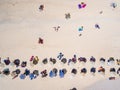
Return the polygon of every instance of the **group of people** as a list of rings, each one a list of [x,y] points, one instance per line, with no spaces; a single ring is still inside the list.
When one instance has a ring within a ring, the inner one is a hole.
[[[0,57],[0,66],[1,70],[0,72],[0,76],[6,76],[11,75],[13,80],[14,79],[17,77],[19,77],[21,79],[25,79],[27,76],[32,80],[38,77],[39,76],[43,77],[47,77],[48,76],[52,78],[58,76],[58,74],[60,78],[63,78],[66,74],[69,71],[65,68],[60,69],[54,68],[53,69],[49,71],[46,69],[41,71],[37,70],[33,70],[31,73],[31,70],[27,69],[26,69],[28,65],[28,62],[31,67],[32,67],[40,63],[38,62],[40,61],[38,56],[31,56],[29,60],[29,62],[25,61],[21,61],[20,59],[16,59],[12,61],[11,61],[9,57],[5,59],[2,60]],[[75,75],[74,76],[79,72],[82,75],[84,75],[89,72],[90,73],[92,74],[90,75],[95,75],[96,72],[101,73],[99,74],[105,75],[105,72],[106,70],[104,66],[105,62],[107,62],[107,64],[113,66],[111,65],[115,65],[115,62],[119,67],[120,63],[120,59],[116,59],[113,57],[108,58],[108,60],[104,59],[106,58],[101,57],[99,60],[99,61],[101,65],[100,67],[96,68],[93,64],[97,61],[95,57],[91,56],[89,59],[89,62],[91,62],[93,66],[88,70],[88,69],[84,67],[84,68],[79,69],[79,70],[76,68],[71,69],[71,75]],[[67,63],[67,65],[72,65],[77,63],[78,61],[79,63],[84,65],[88,61],[86,57],[78,57],[77,59],[77,55],[72,55],[74,56],[70,59],[65,58],[63,53],[60,52],[56,58],[45,58],[40,62],[44,65],[48,63],[48,62],[53,65],[57,63],[57,62],[61,62],[62,65]],[[111,73],[115,75],[118,74],[120,77],[120,67],[117,69],[113,67],[111,67],[109,71]],[[12,71],[8,68],[9,64],[11,66],[15,66],[16,68],[17,69]],[[25,69],[23,73],[21,73],[21,69],[19,68],[23,68]],[[115,79],[115,77],[111,77],[109,78],[110,80]]]

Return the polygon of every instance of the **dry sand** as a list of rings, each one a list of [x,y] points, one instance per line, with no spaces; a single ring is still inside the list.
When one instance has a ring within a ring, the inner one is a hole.
[[[86,8],[82,9],[78,9],[77,5],[82,2],[79,0],[58,0],[60,1],[52,0],[0,0],[0,55],[2,59],[4,59],[9,56],[11,60],[18,58],[23,61],[29,61],[30,56],[34,55],[39,57],[40,59],[54,57],[56,58],[59,52],[63,52],[66,58],[72,58],[75,53],[77,57],[84,56],[88,59],[92,56],[96,56],[94,57],[98,59],[94,66],[97,68],[101,65],[98,61],[101,56],[107,59],[111,56],[116,57],[114,58],[119,58],[120,48],[120,34],[119,36],[120,30],[119,31],[120,21],[120,1],[116,0],[106,0],[108,1],[102,0],[82,0],[87,4]],[[33,68],[29,67],[29,68],[42,70],[45,68],[49,70],[55,67],[59,69],[62,68],[67,68],[68,72],[64,78],[59,78],[59,76],[52,78],[46,77],[48,78],[44,78],[38,77],[40,78],[30,81],[29,79],[23,80],[18,79],[12,80],[10,77],[0,78],[0,90],[68,90],[73,87],[75,87],[79,90],[83,90],[90,87],[90,90],[98,90],[98,89],[94,89],[92,84],[100,81],[101,80],[108,79],[110,65],[109,67],[106,63],[104,67],[108,69],[104,77],[96,73],[96,76],[92,77],[89,72],[83,77],[78,73],[75,77],[71,77],[70,70],[74,67],[80,71],[80,68],[85,67],[89,70],[92,66],[89,61],[83,66],[78,63],[72,66],[64,65],[65,66],[59,65],[59,60],[56,65],[52,66],[52,65],[41,66],[40,64]],[[44,45],[40,45],[37,43],[40,36],[44,39]],[[109,5],[114,1],[119,5],[114,9]],[[44,11],[39,11],[38,6],[42,4],[46,5],[45,6]],[[65,13],[71,13],[71,18],[67,20],[65,18]],[[97,23],[100,25],[101,29],[95,29],[94,25]],[[52,28],[57,26],[61,26],[58,32],[57,32]],[[79,26],[84,26],[84,30],[81,32],[78,31]],[[106,84],[106,88],[99,89],[100,90],[108,90],[107,86]],[[109,88],[109,90],[117,90],[119,89]],[[117,65],[111,67],[119,68]],[[80,32],[83,35],[79,37]],[[100,11],[103,11],[103,13],[99,14]],[[12,70],[16,67],[11,67]],[[94,84],[99,88],[99,85]],[[118,81],[117,85],[119,83],[119,79]]]

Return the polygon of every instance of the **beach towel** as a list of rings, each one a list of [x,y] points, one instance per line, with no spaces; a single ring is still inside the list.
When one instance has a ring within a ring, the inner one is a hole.
[[[5,75],[9,75],[10,73],[10,72],[9,68],[5,68],[3,71],[4,76]]]
[[[30,73],[30,70],[26,69],[24,73],[27,77]]]
[[[10,60],[4,60],[4,62],[7,66],[8,65],[10,64]]]

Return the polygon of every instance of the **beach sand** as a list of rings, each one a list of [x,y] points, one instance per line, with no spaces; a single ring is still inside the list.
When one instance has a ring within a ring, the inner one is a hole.
[[[104,57],[106,60],[110,57],[114,57],[119,60],[120,56],[119,57],[120,50],[120,34],[119,36],[120,30],[119,31],[120,21],[120,1],[116,0],[106,0],[108,1],[102,0],[97,1],[95,0],[82,0],[88,5],[82,9],[78,9],[78,5],[83,1],[77,0],[62,0],[58,1],[54,0],[9,0],[11,1],[5,0],[0,0],[0,55],[3,61],[6,57],[10,57],[10,61],[18,58],[22,61],[28,61],[32,55],[39,57],[40,61],[46,58],[51,58],[49,57],[57,58],[57,56],[60,52],[64,53],[64,57],[68,59],[72,58],[75,53],[78,57],[83,56],[87,58],[88,62],[84,65],[82,65],[78,62],[74,65],[70,66],[66,65],[60,65],[59,59],[55,65],[46,64],[45,66],[40,64],[40,63],[34,67],[27,66],[32,70],[36,69],[40,70],[47,69],[48,71],[55,67],[59,69],[63,68],[67,68],[68,71],[64,78],[61,78],[58,76],[54,78],[47,77],[45,78],[38,77],[37,79],[31,81],[30,79],[21,80],[18,78],[12,80],[10,76],[2,78],[0,78],[0,90],[40,90],[68,90],[71,88],[75,87],[79,90],[86,90],[86,88],[91,90],[118,90],[118,88],[107,88],[112,83],[116,82],[116,86],[119,82],[119,79],[114,81],[108,81],[108,77],[110,76],[109,72],[109,68],[112,67],[118,68],[118,65],[110,66],[107,65],[107,61],[104,66],[107,70],[105,76],[103,76],[98,73],[97,72],[95,76],[91,76],[90,71],[84,77],[80,73],[80,69],[84,67],[89,71],[91,67],[99,68],[101,66],[99,62],[100,57]],[[89,63],[89,58],[93,55],[97,60],[94,66]],[[72,68],[76,68],[78,70],[78,74],[76,76],[72,77],[70,72]],[[40,37],[44,39],[44,45],[38,44],[38,38]],[[65,17],[66,12],[71,14],[71,18],[66,21]],[[117,8],[113,8],[109,5],[113,2],[117,2]],[[97,89],[104,84],[99,84],[102,79],[103,82],[107,82],[102,89]],[[39,7],[42,3],[45,7],[43,11],[39,11]],[[83,31],[78,31],[78,27],[84,26]],[[97,24],[96,23],[100,25],[100,29],[96,29],[94,25]],[[56,32],[53,27],[58,27],[56,26],[60,26],[59,30]],[[11,71],[15,69],[15,67],[10,67]],[[101,10],[104,13],[100,14]],[[80,33],[83,36],[79,36]],[[96,88],[94,89],[94,85]],[[118,77],[118,75],[115,76]]]

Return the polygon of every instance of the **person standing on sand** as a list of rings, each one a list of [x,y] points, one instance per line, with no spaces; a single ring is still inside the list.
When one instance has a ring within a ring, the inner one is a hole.
[[[71,15],[72,14],[69,13],[65,14],[65,18],[68,19],[72,18],[71,17]]]
[[[97,24],[95,24],[95,28],[100,29],[100,26]]]
[[[44,5],[40,5],[39,8],[40,11],[43,11],[44,9]]]
[[[61,26],[56,26],[58,27],[52,27],[54,28],[57,33],[58,31],[60,27]]]

